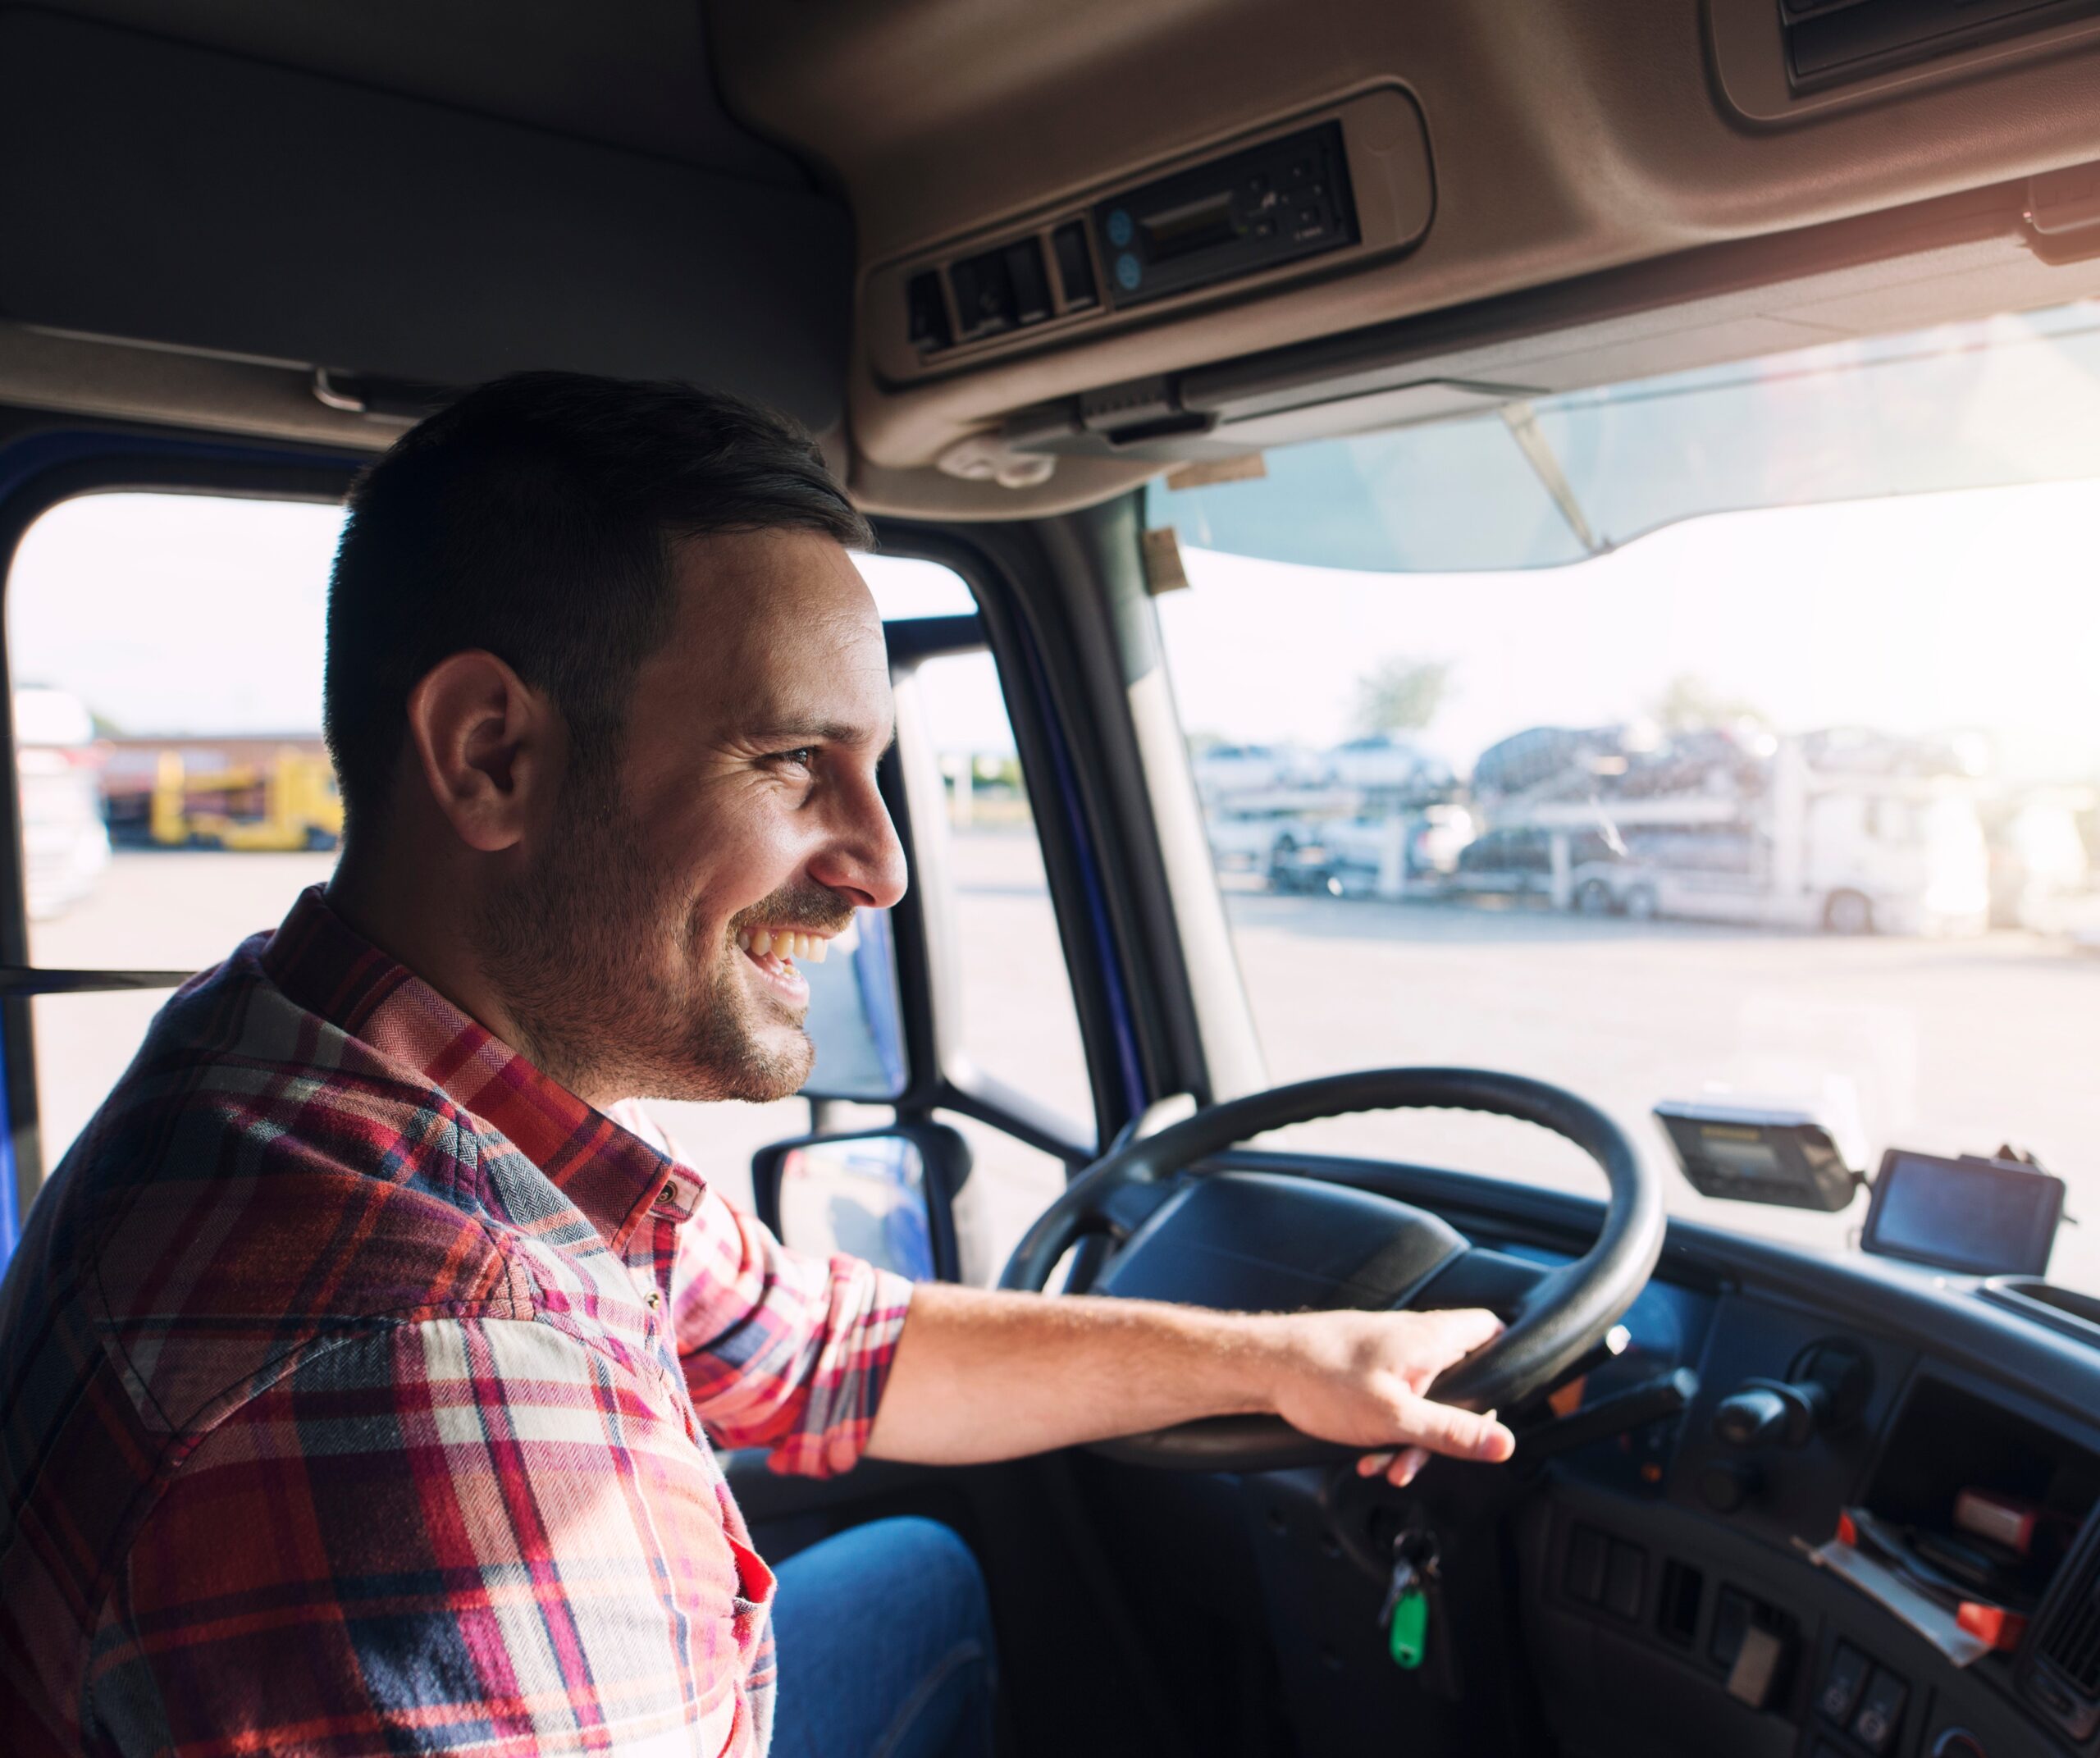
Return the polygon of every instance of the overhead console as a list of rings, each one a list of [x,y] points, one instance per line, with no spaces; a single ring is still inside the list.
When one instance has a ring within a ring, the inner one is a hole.
[[[1709,0],[1715,62],[1728,99],[1745,115],[1765,122],[1811,116],[2020,59],[2048,56],[2100,36],[2100,0]]]
[[[1411,249],[1427,232],[1435,201],[1427,135],[1414,100],[1398,86],[1383,85],[1239,138],[1175,158],[1111,186],[1089,189],[1003,226],[870,270],[864,294],[865,337],[878,375],[894,384],[1118,328],[1296,280],[1350,268]]]

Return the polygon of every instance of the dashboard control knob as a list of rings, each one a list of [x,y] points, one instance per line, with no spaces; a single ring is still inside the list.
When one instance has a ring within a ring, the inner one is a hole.
[[[1740,1390],[1722,1401],[1714,1412],[1712,1426],[1714,1436],[1729,1446],[1746,1450],[1776,1444],[1785,1439],[1792,1416],[1787,1401],[1776,1391],[1760,1386]]]
[[[1725,1445],[1746,1450],[1775,1445],[1801,1447],[1825,1423],[1831,1406],[1828,1391],[1819,1383],[1751,1379],[1717,1406],[1712,1419],[1712,1433]]]
[[[1965,1728],[1948,1728],[1939,1733],[1929,1749],[1929,1758],[1989,1758],[1987,1751],[1977,1737]]]
[[[1747,1504],[1762,1488],[1762,1474],[1753,1466],[1732,1460],[1710,1460],[1698,1474],[1697,1486],[1702,1499],[1718,1513],[1732,1514]]]

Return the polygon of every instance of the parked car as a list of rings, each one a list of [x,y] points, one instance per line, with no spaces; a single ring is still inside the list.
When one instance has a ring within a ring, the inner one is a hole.
[[[1295,811],[1263,805],[1251,810],[1214,809],[1206,815],[1207,831],[1214,862],[1220,870],[1249,869],[1267,873],[1277,858],[1288,858],[1312,838],[1312,831]]]
[[[1363,894],[1395,880],[1401,887],[1440,879],[1453,872],[1474,835],[1471,814],[1461,805],[1440,803],[1386,814],[1367,813],[1325,820],[1317,826],[1317,856],[1325,875],[1338,881],[1340,892]],[[1395,838],[1399,838],[1397,873],[1394,864]]]
[[[1552,872],[1551,832],[1528,826],[1494,829],[1466,845],[1459,852],[1449,885],[1455,892],[1513,895],[1546,895],[1550,892]]]
[[[1322,779],[1330,784],[1367,790],[1395,790],[1417,796],[1447,792],[1454,787],[1455,779],[1450,764],[1433,752],[1396,734],[1384,733],[1354,738],[1329,749],[1322,758]]]
[[[1212,747],[1196,754],[1191,763],[1199,790],[1208,797],[1285,788],[1312,779],[1312,768],[1304,752],[1294,747],[1271,744],[1227,744]]]

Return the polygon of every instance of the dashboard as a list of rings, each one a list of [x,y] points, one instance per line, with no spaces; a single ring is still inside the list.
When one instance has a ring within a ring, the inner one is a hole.
[[[1680,1420],[1595,1445],[1567,1460],[1527,1521],[1524,1548],[1534,1615],[1530,1647],[1550,1700],[1565,1706],[1569,1751],[1642,1749],[1624,1727],[1628,1701],[1693,1705],[1715,1751],[1837,1758],[1929,1753],[1943,1758],[2087,1749],[2093,1732],[2091,1625],[2096,1582],[2087,1538],[2096,1486],[2093,1431],[2015,1389],[2017,1375],[1984,1376],[1953,1365],[1924,1337],[1874,1329],[1741,1283],[1714,1291],[1658,1283],[1628,1319],[1637,1340],[1612,1367],[1614,1375],[1640,1374],[1664,1360],[1696,1366],[1701,1391]],[[1980,1490],[2038,1509],[2058,1541],[2029,1565],[2020,1587],[2033,1610],[2009,1645],[1959,1664],[1897,1611],[1813,1559],[1855,1508],[1889,1529],[1957,1540],[1956,1501]],[[1747,1381],[1787,1382],[1815,1352],[1836,1349],[1858,1366],[1864,1395],[1844,1420],[1799,1440],[1731,1432],[1726,1407]]]
[[[1519,1459],[1497,1487],[1474,1468],[1431,1468],[1418,1486],[1427,1517],[1458,1526],[1489,1495],[1505,1553],[1446,1555],[1458,1664],[1491,1637],[1536,1681],[1540,1728],[1504,1729],[1505,1748],[1627,1758],[1697,1750],[1708,1758],[1984,1758],[2093,1752],[2100,1730],[2100,1346],[1995,1299],[1980,1280],[1859,1255],[1828,1256],[1673,1221],[1660,1267],[1623,1321],[1626,1337],[1519,1428]],[[1310,1678],[1292,1713],[1302,1749],[1331,1750],[1399,1713],[1469,1749],[1462,1688],[1428,1666],[1412,1678],[1358,1660],[1379,1593],[1372,1573],[1399,1515],[1377,1495],[1311,1470],[1249,1476],[1244,1486],[1285,1678]],[[1310,1173],[1432,1211],[1490,1252],[1549,1271],[1579,1253],[1596,1230],[1598,1205],[1558,1194],[1422,1168],[1237,1153],[1212,1168]],[[1674,1412],[1557,1448],[1546,1426],[1605,1409],[1636,1410],[1644,1386],[1697,1386]],[[1966,1630],[1903,1587],[1902,1569],[1967,1571],[1974,1601],[2006,1609]]]

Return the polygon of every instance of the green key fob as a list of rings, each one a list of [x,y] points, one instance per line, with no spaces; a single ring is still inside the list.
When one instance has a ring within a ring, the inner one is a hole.
[[[1428,1616],[1427,1598],[1418,1587],[1412,1588],[1398,1599],[1394,1607],[1389,1628],[1389,1650],[1393,1661],[1402,1669],[1412,1671],[1420,1666],[1425,1655]]]

